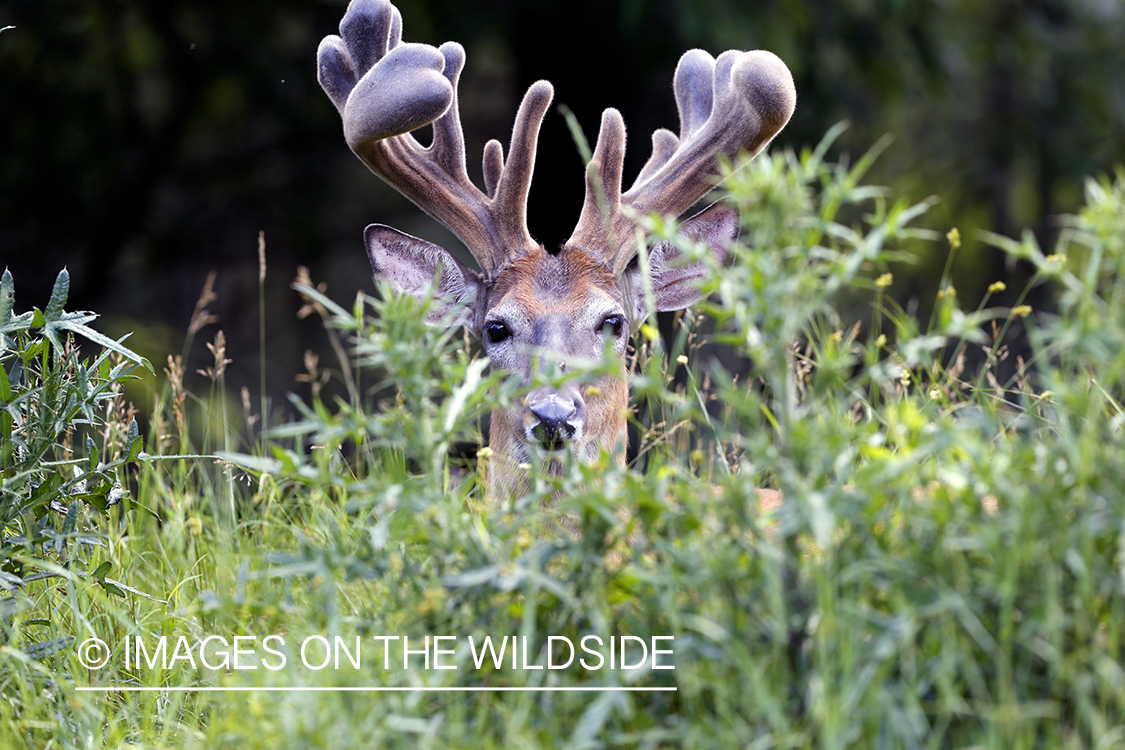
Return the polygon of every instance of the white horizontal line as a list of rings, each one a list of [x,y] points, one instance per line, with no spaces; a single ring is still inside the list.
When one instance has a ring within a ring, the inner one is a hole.
[[[249,692],[253,691],[272,692],[659,692],[678,691],[678,687],[466,687],[293,687],[275,686],[253,687],[240,686],[224,687],[217,686],[183,687],[76,686],[75,691],[130,692]]]

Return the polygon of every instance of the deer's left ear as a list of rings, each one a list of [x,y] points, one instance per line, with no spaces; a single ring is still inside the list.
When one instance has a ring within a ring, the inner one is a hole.
[[[663,242],[654,246],[649,252],[652,287],[657,311],[671,311],[683,309],[703,298],[699,286],[706,272],[706,265],[703,261],[685,262],[673,242]],[[706,244],[721,265],[726,259],[728,246],[738,235],[739,229],[737,212],[732,206],[715,204],[683,223],[680,228],[682,236],[697,242]],[[625,272],[627,288],[634,296],[635,311],[634,320],[640,321],[646,315],[644,288],[638,264],[634,262]]]

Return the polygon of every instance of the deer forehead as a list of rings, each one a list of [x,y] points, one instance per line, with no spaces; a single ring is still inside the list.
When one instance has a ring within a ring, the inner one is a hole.
[[[539,321],[551,319],[584,323],[587,318],[599,318],[621,311],[622,301],[620,282],[607,267],[595,261],[581,251],[565,249],[556,256],[543,251],[530,254],[511,263],[499,274],[490,296],[486,317],[501,317],[509,324],[533,326]]]

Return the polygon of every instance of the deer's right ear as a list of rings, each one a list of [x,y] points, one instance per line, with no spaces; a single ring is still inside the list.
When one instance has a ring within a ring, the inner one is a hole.
[[[397,293],[410,294],[419,299],[424,299],[432,293],[433,300],[426,317],[426,323],[433,325],[441,324],[470,325],[473,320],[475,306],[481,286],[481,275],[465,266],[440,246],[383,225],[373,224],[366,228],[364,236],[369,258],[376,276],[386,279]]]
[[[657,311],[673,311],[683,309],[701,300],[704,296],[699,287],[707,273],[707,266],[703,261],[685,262],[675,244],[669,241],[657,243],[649,252],[650,278]],[[739,228],[737,211],[732,206],[716,203],[680,225],[681,235],[685,238],[708,246],[713,257],[722,265],[728,258],[727,248],[738,236]],[[644,280],[640,278],[639,266],[635,261],[625,270],[624,277],[635,296],[634,320],[642,321],[648,313],[644,290]]]

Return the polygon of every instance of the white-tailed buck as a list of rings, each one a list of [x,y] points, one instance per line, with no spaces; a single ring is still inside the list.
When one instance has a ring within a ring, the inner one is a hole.
[[[795,108],[796,94],[790,71],[774,54],[762,51],[726,51],[716,59],[700,49],[684,53],[675,72],[674,89],[680,120],[679,136],[661,128],[652,135],[652,154],[630,189],[621,192],[626,129],[618,110],[606,109],[586,179],[586,199],[572,237],[555,253],[534,241],[526,225],[526,208],[540,125],[554,94],[551,84],[542,80],[529,87],[517,112],[507,159],[499,142],[492,139],[483,150],[483,192],[468,179],[456,90],[466,54],[460,44],[448,42],[439,47],[401,42],[402,16],[387,0],[352,0],[340,25],[340,36],[326,36],[318,50],[318,80],[341,114],[347,144],[372,171],[459,237],[479,264],[480,272],[467,268],[441,247],[382,225],[367,226],[364,239],[374,271],[400,293],[435,296],[429,321],[464,324],[480,339],[493,366],[519,373],[531,384],[538,368],[551,363],[564,370],[576,363],[614,356],[613,372],[594,382],[537,388],[519,405],[492,413],[487,493],[493,498],[522,491],[528,481],[520,467],[538,454],[549,472],[565,450],[588,462],[604,449],[624,460],[629,402],[625,358],[628,339],[649,313],[639,262],[636,217],[652,213],[677,218],[713,188],[722,155],[756,154],[783,128]],[[682,263],[670,242],[651,248],[648,265],[656,311],[679,310],[699,300],[705,263]],[[739,229],[734,209],[718,203],[682,224],[682,232],[708,246],[721,261]],[[425,148],[409,132],[432,123],[433,142]]]

